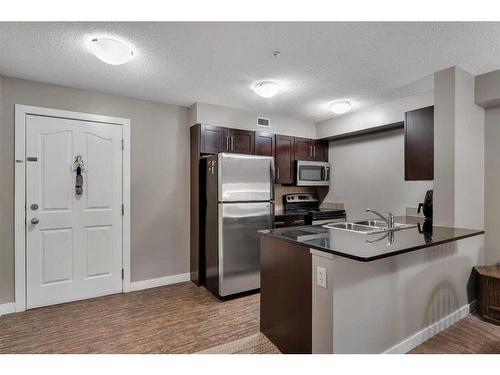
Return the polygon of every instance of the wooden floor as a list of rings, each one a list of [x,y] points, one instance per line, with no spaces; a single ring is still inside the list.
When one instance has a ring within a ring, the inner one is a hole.
[[[259,332],[259,295],[255,294],[227,301],[220,301],[203,288],[199,288],[189,282],[169,286],[36,309],[0,317],[0,353],[193,353],[254,335]],[[457,353],[500,353],[500,327],[484,322],[474,315],[470,315],[414,349],[410,353]],[[267,344],[262,340],[251,348],[252,352],[260,353],[273,352],[266,348],[256,346]]]
[[[259,332],[259,294],[222,302],[211,295],[206,289],[196,287],[191,282],[179,284],[124,294],[120,294],[88,300],[30,310],[22,313],[8,315],[0,317],[0,353],[191,353],[251,335]]]
[[[500,326],[495,325],[481,320],[477,315],[472,314],[461,320],[414,349],[409,353],[414,354],[500,354]]]

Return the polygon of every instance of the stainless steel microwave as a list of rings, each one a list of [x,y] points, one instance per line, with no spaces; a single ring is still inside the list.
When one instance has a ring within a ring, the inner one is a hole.
[[[296,163],[296,169],[295,167],[296,175],[296,186],[329,186],[330,180],[330,164],[327,162],[303,161],[299,160]]]

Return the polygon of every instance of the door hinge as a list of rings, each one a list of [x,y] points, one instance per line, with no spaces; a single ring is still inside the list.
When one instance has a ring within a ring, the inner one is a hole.
[[[124,214],[124,205],[123,203],[121,208],[122,212],[122,217]]]
[[[123,151],[124,149],[124,141],[122,138],[121,143],[121,147]]]
[[[121,272],[121,277],[123,281],[124,278],[124,269],[122,269]]]

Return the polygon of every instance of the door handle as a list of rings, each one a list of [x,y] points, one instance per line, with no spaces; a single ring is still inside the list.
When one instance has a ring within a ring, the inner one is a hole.
[[[39,223],[39,219],[37,218],[32,218],[31,220],[31,224],[34,224],[35,225]]]

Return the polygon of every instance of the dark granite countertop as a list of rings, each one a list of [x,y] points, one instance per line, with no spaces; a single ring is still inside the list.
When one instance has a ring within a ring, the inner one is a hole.
[[[337,229],[326,228],[321,225],[316,225],[266,230],[259,232],[261,236],[269,236],[281,240],[287,241],[322,251],[360,261],[367,262],[446,243],[478,235],[484,234],[484,230],[479,230],[439,226],[433,226],[428,223],[423,224],[423,219],[409,216],[400,216],[394,219],[398,223],[413,224],[417,226],[395,231],[391,234],[387,232],[370,234],[360,233]]]

